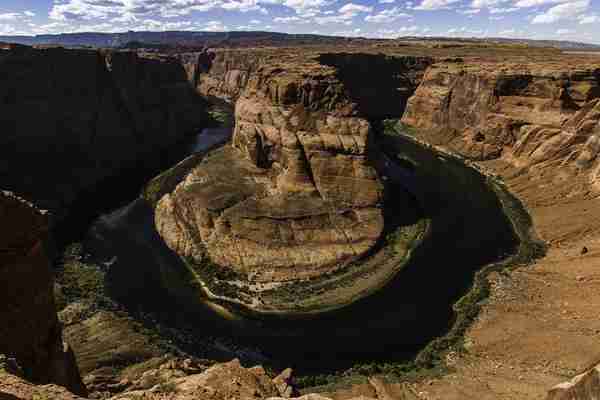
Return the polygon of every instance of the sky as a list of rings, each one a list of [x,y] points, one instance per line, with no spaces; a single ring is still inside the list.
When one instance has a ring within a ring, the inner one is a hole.
[[[600,44],[600,0],[0,0],[0,35],[23,35],[77,32],[116,32],[148,30],[153,31],[175,30],[216,31],[252,30],[386,38],[402,36],[510,37],[519,38],[573,40]]]

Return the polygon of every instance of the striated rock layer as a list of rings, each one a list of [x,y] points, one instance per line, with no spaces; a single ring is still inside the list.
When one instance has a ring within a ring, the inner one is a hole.
[[[363,91],[362,99],[352,95],[357,86],[350,88],[352,79],[360,77],[368,62],[359,62],[353,76],[346,68],[353,64],[347,60],[336,65],[334,56],[317,55],[302,61],[292,54],[261,58],[260,53],[245,57],[245,52],[231,51],[212,56],[209,73],[201,74],[197,83],[201,92],[236,100],[235,129],[231,145],[210,154],[189,173],[172,193],[167,194],[157,203],[155,219],[157,230],[170,248],[200,268],[197,273],[228,276],[228,287],[209,290],[214,297],[233,297],[225,292],[254,292],[242,303],[263,311],[287,308],[283,305],[263,304],[259,291],[281,288],[283,284],[309,280],[319,280],[346,267],[372,250],[380,238],[384,227],[383,211],[384,187],[374,166],[377,155],[368,118],[376,114],[370,101],[386,102],[386,94],[396,97],[400,87],[408,94],[412,80],[391,80],[386,92]],[[416,64],[423,71],[428,60],[416,63],[414,58],[400,59],[389,58],[384,67],[396,64],[405,67]],[[369,55],[356,55],[368,61]],[[338,55],[342,60],[352,56]],[[288,63],[288,56],[296,62]]]
[[[550,164],[585,171],[593,182],[598,182],[599,166],[597,160],[600,129],[600,63],[592,59],[574,60],[568,66],[565,59],[552,62],[526,63],[477,62],[473,60],[437,63],[427,70],[422,83],[408,103],[403,122],[423,130],[430,140],[447,146],[471,159],[486,160],[501,157],[518,166],[533,167]]]
[[[78,394],[84,394],[85,390],[79,375],[73,354],[68,345],[64,342],[54,303],[52,273],[45,250],[45,245],[47,234],[47,221],[45,215],[30,204],[8,192],[0,192],[0,220],[3,228],[0,233],[0,309],[0,354],[16,359],[26,378],[37,383],[54,383],[65,387]]]
[[[546,400],[592,400],[600,397],[600,366],[595,366],[595,367],[575,377],[570,380],[557,385],[549,391]]]
[[[0,123],[4,129],[0,139],[0,180],[4,188],[20,193],[51,209],[70,204],[82,190],[91,188],[102,179],[108,177],[158,151],[177,142],[203,125],[205,120],[204,103],[194,92],[181,62],[174,59],[159,57],[149,58],[126,52],[104,52],[56,48],[46,49],[35,49],[22,46],[0,48]]]

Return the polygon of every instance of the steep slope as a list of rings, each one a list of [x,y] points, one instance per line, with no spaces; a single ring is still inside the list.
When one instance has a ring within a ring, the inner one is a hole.
[[[502,157],[516,166],[537,168],[550,164],[560,166],[574,174],[582,170],[595,183],[598,179],[598,141],[600,114],[600,64],[592,59],[572,60],[559,60],[543,63],[477,62],[469,60],[434,64],[427,72],[422,83],[408,103],[402,122],[422,130],[428,139],[435,143],[442,144],[472,159],[487,160]]]
[[[511,60],[489,57],[447,61],[434,64],[426,73],[423,82],[409,102],[402,121],[417,128],[413,134],[432,143],[440,144],[458,153],[477,160],[479,164],[502,177],[511,191],[523,201],[531,214],[535,228],[549,245],[547,256],[525,268],[490,277],[490,298],[465,337],[465,351],[449,354],[448,361],[455,371],[448,376],[419,384],[418,389],[426,399],[543,399],[548,389],[574,375],[584,373],[553,388],[548,395],[549,399],[591,399],[597,392],[597,372],[589,366],[598,364],[597,339],[598,326],[595,310],[598,302],[597,273],[600,226],[597,185],[597,136],[600,131],[598,110],[600,58],[590,56],[556,55],[551,57]]]
[[[0,122],[4,128],[0,142],[0,180],[5,189],[13,190],[53,210],[70,204],[82,190],[91,188],[101,179],[117,174],[122,169],[133,165],[179,141],[202,126],[205,120],[204,103],[194,92],[181,63],[174,59],[157,57],[145,58],[134,53],[55,49],[40,50],[21,46],[6,46],[0,50]]]
[[[54,383],[65,387],[76,393],[85,394],[85,389],[81,381],[72,351],[62,339],[61,327],[57,317],[54,300],[52,273],[45,249],[47,238],[47,221],[45,215],[32,205],[8,192],[0,192],[0,218],[3,228],[0,233],[0,312],[0,353],[16,359],[26,378],[36,383]]]

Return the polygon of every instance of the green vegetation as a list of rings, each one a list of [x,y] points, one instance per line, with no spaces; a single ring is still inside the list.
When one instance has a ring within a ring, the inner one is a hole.
[[[398,119],[387,119],[380,122],[381,123],[380,131],[387,135],[394,136],[399,136],[403,135],[416,136],[417,130],[413,127],[409,125],[405,124]]]
[[[178,390],[176,384],[172,382],[165,382],[158,384],[154,390],[155,392],[166,394],[173,393],[177,393]]]
[[[229,110],[225,110],[221,108],[212,106],[208,109],[208,113],[210,121],[209,126],[224,127],[232,127],[233,122]]]
[[[141,194],[141,197],[148,201],[152,207],[155,207],[159,200],[166,194],[172,192],[175,188],[188,173],[195,166],[201,161],[205,153],[201,153],[191,155],[173,167],[165,171],[151,180],[144,188]]]
[[[81,243],[75,243],[67,247],[59,266],[56,281],[60,288],[55,288],[55,293],[58,292],[57,305],[61,309],[71,302],[83,299],[96,299],[104,294],[104,274],[99,267],[93,264],[83,262],[83,249]]]

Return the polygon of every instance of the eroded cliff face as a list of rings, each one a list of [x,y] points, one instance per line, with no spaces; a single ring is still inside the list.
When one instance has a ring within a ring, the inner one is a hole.
[[[437,63],[427,70],[423,82],[408,103],[403,122],[421,129],[430,140],[448,147],[472,159],[485,160],[501,157],[518,166],[535,167],[549,164],[586,171],[593,181],[597,181],[598,169],[597,157],[600,114],[600,65],[589,60],[566,65],[565,62],[518,64],[491,62],[476,63],[472,60]]]
[[[236,100],[235,123],[232,145],[211,154],[189,173],[173,192],[163,197],[156,207],[156,228],[169,247],[197,265],[214,264],[210,267],[217,273],[234,273],[237,286],[242,284],[242,302],[257,310],[280,309],[286,305],[265,304],[259,292],[295,282],[317,279],[341,269],[373,249],[383,230],[384,187],[374,167],[378,155],[372,142],[373,134],[367,118],[379,116],[380,110],[367,100],[376,100],[377,93],[349,86],[351,55],[340,55],[341,63],[332,55],[315,55],[301,60],[295,55],[283,54],[279,57],[262,58],[258,55],[243,57],[244,52],[232,51],[214,55],[209,73],[200,76],[198,88],[201,92]],[[403,98],[398,96],[398,86],[404,86],[407,100],[413,81],[392,77],[387,90],[400,104]],[[366,62],[357,62],[354,77],[361,77]],[[411,65],[412,60],[395,60],[396,64]],[[425,59],[417,64],[422,72],[427,64]],[[379,93],[379,101],[385,102],[385,93]],[[287,57],[293,57],[296,62],[286,63]],[[213,296],[224,296],[215,290]]]
[[[131,53],[55,49],[38,49],[8,46],[0,51],[0,123],[4,127],[0,141],[0,180],[5,188],[25,195],[47,208],[55,209],[71,203],[82,189],[93,187],[101,179],[113,175],[152,154],[173,144],[202,126],[205,120],[204,103],[195,93],[180,62],[170,58],[147,58]]]
[[[63,386],[78,394],[85,394],[85,389],[80,378],[73,354],[68,345],[64,342],[54,303],[52,271],[45,251],[48,229],[46,216],[31,204],[8,192],[1,191],[0,196],[0,220],[3,228],[0,233],[0,312],[0,353],[15,359],[22,370],[24,377],[33,382],[42,384],[53,383]]]

